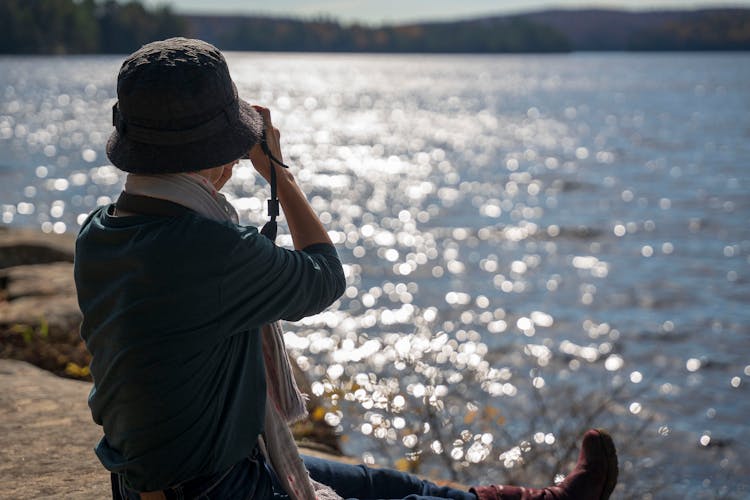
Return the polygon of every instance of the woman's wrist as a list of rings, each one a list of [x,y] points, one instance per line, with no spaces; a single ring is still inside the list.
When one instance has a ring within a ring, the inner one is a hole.
[[[276,171],[277,188],[280,198],[283,198],[285,192],[290,189],[298,189],[298,184],[297,186],[296,180],[291,172],[287,169],[281,168],[277,168]]]

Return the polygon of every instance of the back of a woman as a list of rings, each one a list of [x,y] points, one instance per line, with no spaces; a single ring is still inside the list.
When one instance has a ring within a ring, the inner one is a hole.
[[[113,498],[372,498],[433,497],[465,499],[546,498],[608,499],[617,477],[616,455],[610,437],[600,431],[590,431],[584,439],[578,467],[561,485],[541,490],[498,486],[478,487],[469,492],[446,488],[394,471],[356,466],[299,456],[286,424],[304,415],[304,403],[291,375],[278,320],[295,321],[326,309],[345,291],[343,268],[331,239],[283,162],[278,135],[267,109],[240,100],[221,52],[206,42],[181,38],[147,44],[124,61],[118,77],[118,100],[113,109],[114,130],[106,149],[113,164],[127,173],[124,191],[116,203],[96,209],[83,224],[76,244],[75,275],[83,321],[80,331],[92,356],[91,371],[95,382],[89,400],[94,420],[103,427],[104,436],[95,450],[101,462],[112,474]],[[248,157],[259,174],[272,184],[272,216],[280,202],[294,243],[294,251],[274,245],[275,226],[269,225],[262,231],[238,223],[236,211],[220,193],[238,159]]]

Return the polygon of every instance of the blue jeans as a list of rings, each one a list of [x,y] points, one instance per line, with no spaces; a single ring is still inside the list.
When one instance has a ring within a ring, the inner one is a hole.
[[[392,499],[425,500],[435,498],[461,500],[478,500],[474,494],[449,487],[441,487],[431,482],[423,480],[413,475],[386,468],[371,468],[364,465],[351,465],[303,455],[304,462],[312,478],[333,488],[339,496],[349,499]]]
[[[389,469],[372,468],[362,465],[351,465],[303,455],[305,464],[312,478],[331,487],[343,498],[361,500],[384,499],[427,500],[437,498],[445,498],[457,500],[478,500],[474,494],[448,487],[441,487],[412,475]],[[260,453],[255,454],[239,462],[227,470],[219,473],[187,481],[163,491],[168,499],[233,500],[251,499],[288,500]],[[139,500],[138,493],[126,487],[118,474],[112,474],[113,499],[118,500]]]

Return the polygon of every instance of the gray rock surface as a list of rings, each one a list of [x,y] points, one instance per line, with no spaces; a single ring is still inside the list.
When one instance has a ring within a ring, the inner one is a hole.
[[[17,229],[0,226],[0,269],[21,265],[55,262],[73,262],[73,254],[75,235],[71,234],[48,234],[28,229]]]
[[[57,374],[73,376],[86,376],[85,368],[90,360],[78,333],[81,317],[77,302],[72,269],[74,239],[72,235],[45,234],[37,231],[0,227],[0,357],[25,360]]]
[[[78,309],[72,271],[74,239],[71,235],[58,235],[20,229],[0,228],[0,328],[11,326],[15,324],[36,325],[44,321],[53,332],[76,330],[80,321],[80,313]]]
[[[72,264],[65,262],[15,266],[0,270],[0,293],[2,297],[0,304],[0,324],[11,324],[15,323],[32,324],[44,319],[51,325],[55,326],[54,330],[77,330],[81,317],[76,298],[76,292],[73,280]]]
[[[101,434],[100,428],[92,421],[87,401],[91,383],[61,378],[21,361],[0,359],[0,499],[94,499],[111,497],[108,472],[99,464],[93,450]]]
[[[79,335],[81,316],[78,306],[72,272],[72,264],[67,261],[41,264],[22,265],[0,269],[0,357],[26,360],[54,373],[71,375],[87,366],[90,358]]]

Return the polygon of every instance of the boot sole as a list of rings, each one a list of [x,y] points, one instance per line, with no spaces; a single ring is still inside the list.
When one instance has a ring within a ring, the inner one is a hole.
[[[601,443],[605,451],[607,472],[604,487],[599,500],[608,500],[611,494],[616,486],[618,477],[618,458],[613,440],[607,432],[601,429],[596,429],[599,435]]]

